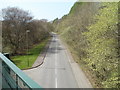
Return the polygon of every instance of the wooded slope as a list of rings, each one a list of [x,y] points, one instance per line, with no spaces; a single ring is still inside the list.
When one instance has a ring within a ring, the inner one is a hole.
[[[67,44],[72,53],[74,58],[83,68],[88,68],[83,70],[86,70],[91,76],[91,81],[94,87],[111,88],[115,88],[119,86],[118,75],[118,57],[119,59],[118,52],[118,48],[119,50],[118,43],[118,29],[117,25],[118,21],[118,3],[112,3],[114,2],[108,3],[104,3],[86,2],[76,2],[72,8],[69,14],[66,15],[61,18],[63,19],[55,19],[53,23],[55,28],[55,31],[58,32]]]

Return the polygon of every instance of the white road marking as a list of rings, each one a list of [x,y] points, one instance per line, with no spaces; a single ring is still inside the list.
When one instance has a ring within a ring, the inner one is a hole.
[[[56,44],[56,49],[55,53],[56,51],[55,60],[55,88],[58,88],[58,84],[57,81],[58,83],[57,76],[57,43]],[[57,42],[57,39],[55,39],[56,41]]]

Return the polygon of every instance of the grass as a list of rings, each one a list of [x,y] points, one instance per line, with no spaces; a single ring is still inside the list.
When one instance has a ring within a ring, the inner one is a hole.
[[[21,69],[29,68],[32,67],[32,66],[39,55],[42,50],[43,50],[47,43],[49,39],[48,38],[46,39],[41,42],[39,42],[41,43],[34,46],[32,47],[34,48],[29,49],[29,55],[22,55],[14,56],[11,58],[14,63],[15,64]],[[29,67],[28,64],[28,59],[29,61]]]

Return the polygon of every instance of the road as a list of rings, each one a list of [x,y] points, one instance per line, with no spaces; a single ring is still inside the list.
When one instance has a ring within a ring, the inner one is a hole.
[[[78,78],[82,78],[80,79],[76,79],[76,76],[74,72],[72,71],[75,70],[79,70],[77,69],[72,69],[72,67],[70,63],[70,62],[69,58],[70,59],[66,54],[65,50],[66,50],[65,48],[56,34],[54,34],[48,49],[46,56],[44,60],[44,63],[40,66],[36,68],[28,70],[24,70],[25,73],[40,85],[41,87],[46,88],[81,88],[79,87],[84,88],[90,88],[91,86],[87,79],[85,78],[85,81],[84,79],[85,76],[82,73],[81,75],[81,71],[80,70],[80,75],[78,71],[77,72]],[[85,86],[86,84],[87,82],[87,86]],[[84,77],[80,77],[83,76],[84,76]],[[74,65],[73,67],[75,67]],[[81,80],[82,79],[84,80]],[[79,80],[81,81],[78,81]]]

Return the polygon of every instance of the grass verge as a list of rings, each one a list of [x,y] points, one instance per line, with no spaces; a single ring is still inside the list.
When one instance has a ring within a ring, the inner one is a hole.
[[[39,42],[41,43],[34,46],[32,47],[34,48],[29,49],[29,55],[19,55],[11,57],[11,58],[15,65],[16,65],[21,69],[29,68],[32,67],[32,66],[39,55],[42,50],[43,50],[47,43],[49,39],[48,38],[46,39],[41,42]],[[28,64],[28,60],[29,62],[29,67]]]

